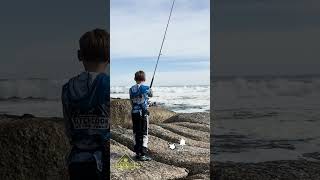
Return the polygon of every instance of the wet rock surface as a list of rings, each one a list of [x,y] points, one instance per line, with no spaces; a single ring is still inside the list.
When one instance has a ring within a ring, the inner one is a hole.
[[[274,161],[255,163],[237,163],[229,162],[223,163],[213,162],[211,166],[212,171],[211,172],[211,179],[216,180],[318,180],[320,176],[320,162],[314,162],[302,160],[291,160],[289,161]]]

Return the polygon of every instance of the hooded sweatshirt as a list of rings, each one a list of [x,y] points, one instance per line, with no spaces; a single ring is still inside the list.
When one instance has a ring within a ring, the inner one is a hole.
[[[142,84],[137,84],[133,86],[129,89],[129,92],[130,98],[132,105],[132,113],[140,113],[148,110],[148,101],[149,97],[152,97],[152,93],[151,89],[147,86]]]
[[[110,96],[109,76],[104,73],[83,72],[77,76],[72,78],[63,86],[62,95],[63,111],[66,127],[66,132],[70,140],[71,144],[79,149],[90,150],[102,146],[110,137],[109,118]]]

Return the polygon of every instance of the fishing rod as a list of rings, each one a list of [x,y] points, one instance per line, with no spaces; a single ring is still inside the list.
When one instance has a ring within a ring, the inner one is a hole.
[[[157,59],[155,68],[153,74],[150,86],[150,88],[152,87],[155,75],[155,74],[158,64],[161,54],[164,43],[166,36],[167,32],[171,17],[175,1],[176,0],[173,0],[171,8],[170,13],[166,27],[162,41],[159,53]]]

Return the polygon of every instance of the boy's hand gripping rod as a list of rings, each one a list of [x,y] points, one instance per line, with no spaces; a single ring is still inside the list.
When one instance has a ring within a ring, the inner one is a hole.
[[[161,54],[163,46],[166,36],[167,32],[171,17],[175,1],[176,0],[173,0],[171,8],[170,13],[166,27],[164,35],[162,41],[159,53],[157,59],[155,68],[153,74],[151,82],[150,87],[151,88],[153,84],[155,74],[158,64]]]

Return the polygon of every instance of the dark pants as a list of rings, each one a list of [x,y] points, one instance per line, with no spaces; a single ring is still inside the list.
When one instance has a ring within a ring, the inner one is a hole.
[[[95,162],[80,162],[78,163],[71,163],[69,166],[69,174],[70,180],[102,180],[102,174],[101,172],[97,170],[97,167]]]
[[[146,155],[147,153],[148,133],[148,113],[132,113],[133,130],[135,142],[134,151],[137,153],[135,154]]]
[[[110,179],[110,145],[108,140],[106,144],[106,146],[101,150],[105,153],[102,154],[102,169],[104,170],[100,171],[98,170],[97,165],[95,161],[87,162],[79,162],[75,163],[75,162],[69,164],[68,168],[70,180],[105,180]]]

